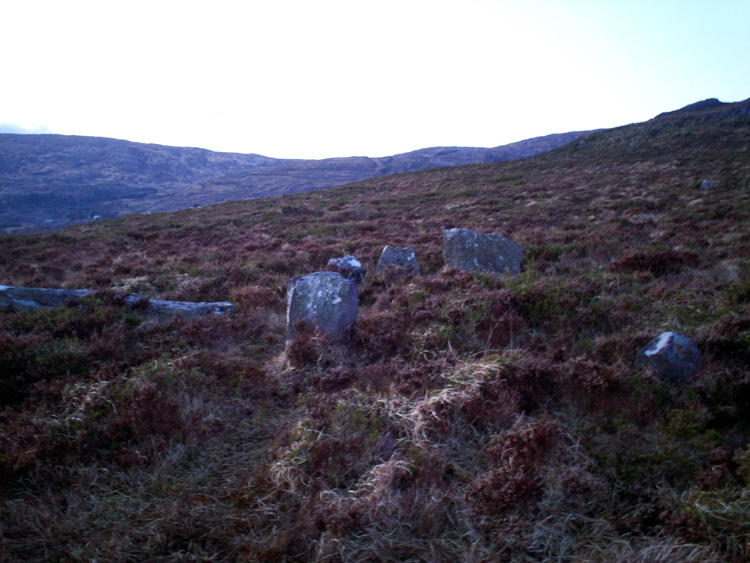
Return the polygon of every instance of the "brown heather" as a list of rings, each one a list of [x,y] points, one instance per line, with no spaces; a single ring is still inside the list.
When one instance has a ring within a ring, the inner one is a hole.
[[[159,215],[135,216],[43,234],[0,237],[0,284],[99,289],[99,294],[56,310],[0,314],[0,561],[209,561],[608,562],[750,562],[750,122],[745,103],[705,111],[672,114],[646,123],[597,133],[561,149],[522,161],[444,169],[386,177],[334,189]],[[285,279],[325,268],[328,258],[354,253],[369,270],[360,292],[360,314],[348,345],[330,345],[313,335],[285,344]],[[515,277],[462,273],[442,265],[442,229],[458,226],[503,234],[527,247],[523,274]],[[665,329],[693,336],[706,358],[700,375],[682,387],[668,387],[632,367],[638,349]],[[240,310],[233,316],[151,325],[125,309],[117,290],[175,300],[233,300]],[[423,275],[392,280],[372,274],[384,244],[414,247]],[[704,178],[719,181],[709,191],[698,188]]]

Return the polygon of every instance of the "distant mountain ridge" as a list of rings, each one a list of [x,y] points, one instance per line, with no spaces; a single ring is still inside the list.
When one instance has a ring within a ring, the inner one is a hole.
[[[452,147],[432,147],[386,157],[375,158],[363,157],[348,157],[317,160],[305,160],[289,161],[273,166],[257,167],[206,181],[170,196],[157,203],[150,211],[171,211],[196,205],[208,205],[230,200],[240,200],[252,197],[276,196],[326,188],[371,178],[433,168],[506,161],[528,157],[560,147],[593,131],[580,131],[543,136],[492,148]]]
[[[350,157],[315,160],[278,159],[255,154],[224,153],[195,148],[174,147],[95,137],[52,135],[0,134],[0,233],[25,232],[61,228],[69,225],[128,214],[175,210],[218,203],[228,200],[280,195],[325,188],[378,176],[437,167],[510,160],[534,155],[558,147],[590,132],[585,131],[550,135],[492,148],[434,147],[382,158]]]
[[[730,105],[730,104],[722,102],[715,98],[711,98],[693,103],[676,110],[662,113],[655,117],[658,119],[664,117],[687,113],[697,112],[705,110],[711,110],[715,108]]]
[[[180,148],[97,137],[48,135],[0,134],[0,232],[46,230],[100,218],[108,218],[131,213],[144,212],[149,203],[206,179],[259,166],[269,166],[283,161],[254,154],[219,153],[197,148]]]

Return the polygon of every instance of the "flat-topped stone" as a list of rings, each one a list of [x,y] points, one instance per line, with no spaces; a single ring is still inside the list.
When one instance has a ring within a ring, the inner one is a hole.
[[[694,341],[686,336],[673,332],[663,332],[639,351],[635,361],[635,366],[654,372],[659,378],[668,383],[681,383],[698,373],[702,364],[702,357]]]
[[[215,315],[229,313],[235,310],[235,306],[228,302],[188,302],[170,301],[146,298],[136,293],[123,295],[126,307],[151,320],[158,321],[164,321],[169,320],[179,315],[184,318],[193,318],[206,315]],[[69,301],[95,295],[97,290],[83,289],[74,290],[64,289],[33,288],[6,286],[0,286],[0,309],[14,311],[27,311],[36,309],[60,307],[65,306]]]
[[[95,293],[93,290],[83,289],[74,290],[41,288],[30,288],[0,285],[0,309],[6,310],[25,311],[36,309],[59,307],[63,306],[72,299],[79,299]]]
[[[126,303],[138,310],[143,315],[152,320],[159,321],[166,321],[178,316],[180,316],[186,319],[212,315],[222,315],[236,311],[236,306],[230,302],[193,302],[171,301],[155,299],[149,299],[147,300],[138,294],[130,294],[126,299]]]
[[[524,250],[522,246],[508,239],[497,233],[484,234],[463,228],[454,228],[445,230],[444,237],[444,258],[446,265],[465,271],[487,271],[501,274],[507,272],[514,274],[520,274]]]
[[[358,309],[358,293],[356,285],[353,281],[346,279],[339,273],[323,271],[289,279],[287,283],[287,339],[293,339],[302,331],[319,333],[333,342],[344,340],[357,317]]]

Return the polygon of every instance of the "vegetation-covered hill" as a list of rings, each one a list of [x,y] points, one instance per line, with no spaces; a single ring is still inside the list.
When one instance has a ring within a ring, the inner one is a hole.
[[[254,154],[220,153],[197,148],[174,147],[104,138],[76,136],[0,134],[0,233],[8,234],[59,229],[66,226],[137,213],[177,210],[234,200],[281,195],[319,189],[398,172],[472,163],[505,161],[537,154],[560,146],[589,132],[569,132],[530,139],[494,148],[436,147],[380,158],[354,157],[317,160],[276,159]]]
[[[173,147],[97,137],[49,135],[0,134],[0,232],[19,232],[57,229],[74,224],[148,211],[153,204],[166,196],[207,179],[259,166],[272,166],[286,161],[253,154],[220,153],[196,148]]]
[[[454,561],[739,562],[750,558],[750,102],[666,114],[652,121],[602,132],[533,158],[388,176],[333,189],[97,223],[57,232],[0,237],[0,284],[101,289],[99,296],[53,310],[0,315],[0,551],[8,561]],[[353,253],[370,269],[360,290],[360,312],[350,344],[331,347],[313,337],[285,344],[286,278],[322,269],[329,258]],[[523,272],[516,277],[461,273],[442,266],[443,228],[460,227],[503,234],[527,248]],[[632,367],[638,349],[666,329],[693,337],[704,355],[703,371],[684,386],[669,386]],[[233,300],[241,310],[231,316],[150,325],[126,310],[114,290],[127,289],[170,300]],[[414,247],[422,275],[408,279],[382,279],[372,273],[385,244]]]
[[[433,168],[491,162],[501,162],[523,158],[551,150],[589,133],[591,131],[577,131],[533,138],[492,148],[460,147],[433,147],[385,157],[351,157],[310,160],[287,161],[278,166],[253,168],[206,181],[174,194],[155,205],[151,211],[172,211],[189,207],[194,204],[205,205],[232,200],[242,200],[251,197],[275,196],[321,189],[375,177]]]

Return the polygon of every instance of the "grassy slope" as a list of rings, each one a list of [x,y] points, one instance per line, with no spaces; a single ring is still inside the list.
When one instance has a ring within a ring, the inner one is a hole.
[[[76,308],[0,316],[0,399],[7,405],[0,416],[0,551],[7,560],[438,561],[749,561],[750,350],[750,119],[730,113],[739,105],[606,131],[557,151],[522,161],[444,169],[386,177],[330,190],[161,215],[133,217],[51,233],[0,238],[0,282],[11,285],[102,288],[102,294]],[[322,268],[330,257],[354,252],[372,271],[384,244],[413,246],[423,274],[410,280],[385,281],[369,274],[360,291],[360,314],[350,346],[333,348],[307,338],[284,347],[285,279]],[[442,229],[455,226],[500,232],[527,246],[525,271],[514,279],[442,269]],[[693,336],[706,357],[701,375],[684,388],[668,388],[631,367],[638,348],[667,328]],[[235,300],[242,311],[234,317],[148,325],[125,312],[109,290],[119,287],[169,299]],[[719,180],[711,191],[696,188],[704,178]]]

